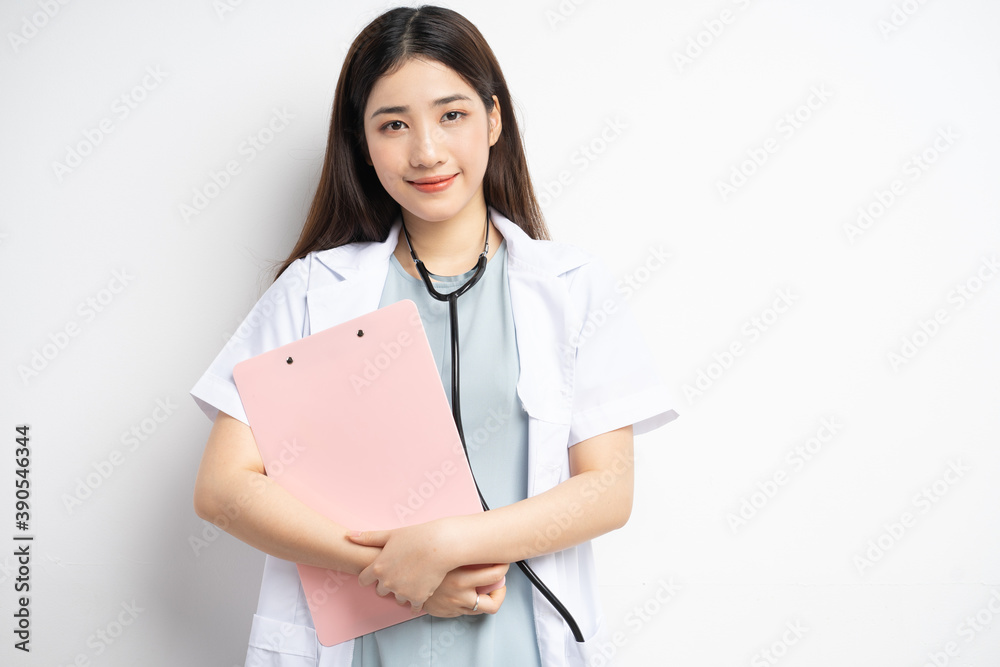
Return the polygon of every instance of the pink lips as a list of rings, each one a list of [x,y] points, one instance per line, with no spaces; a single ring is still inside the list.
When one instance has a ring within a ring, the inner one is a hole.
[[[449,187],[457,174],[453,174],[449,176],[442,176],[426,177],[408,182],[421,192],[433,193],[443,191]]]

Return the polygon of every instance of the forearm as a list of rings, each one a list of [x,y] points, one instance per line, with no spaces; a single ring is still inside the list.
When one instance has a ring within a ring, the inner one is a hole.
[[[347,529],[306,506],[268,477],[249,471],[239,471],[223,488],[215,491],[215,501],[199,507],[199,515],[246,543],[268,554],[298,563],[338,570],[355,576],[370,563],[378,553],[378,549],[354,544],[345,538]]]
[[[627,471],[611,475],[595,471],[581,472],[546,492],[510,505],[485,512],[448,519],[449,542],[455,546],[455,559],[462,564],[493,563],[509,563],[568,548],[623,526],[631,511],[633,485],[630,465]]]
[[[442,528],[449,550],[453,551],[458,564],[509,563],[568,548],[623,526],[631,513],[634,483],[632,426],[628,425],[587,439],[568,448],[570,478],[544,492],[512,504],[482,513],[446,519]]]
[[[353,575],[359,574],[380,553],[378,548],[355,544],[346,538],[347,529],[307,506],[265,474],[249,427],[223,413],[214,426],[202,460],[195,486],[194,503],[197,514],[250,545],[273,556],[298,563],[338,570]]]

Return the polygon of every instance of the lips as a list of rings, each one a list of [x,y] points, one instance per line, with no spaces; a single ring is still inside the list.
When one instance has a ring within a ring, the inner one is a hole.
[[[444,191],[453,183],[457,174],[443,175],[424,177],[416,180],[408,181],[414,188],[423,193],[435,193]]]
[[[456,174],[451,174],[449,175],[435,176],[422,178],[409,181],[414,184],[432,184],[441,182],[453,178]]]

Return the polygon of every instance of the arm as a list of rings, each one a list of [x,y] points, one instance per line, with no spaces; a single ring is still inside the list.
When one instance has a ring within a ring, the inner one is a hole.
[[[382,551],[358,578],[363,586],[378,581],[377,589],[381,596],[393,591],[400,602],[409,602],[417,610],[441,581],[445,573],[462,565],[480,563],[509,563],[568,548],[623,526],[630,516],[633,496],[633,448],[632,425],[583,440],[569,449],[570,478],[550,490],[510,505],[481,513],[448,518],[390,531],[373,531],[350,537],[356,543],[383,547]]]
[[[194,507],[199,517],[224,527],[227,532],[257,549],[286,560],[357,574],[363,570],[379,552],[377,548],[358,545],[346,539],[346,529],[305,505],[264,474],[264,467],[250,428],[242,422],[220,411],[208,438],[195,484]]]
[[[631,513],[633,497],[633,448],[632,425],[586,439],[569,448],[570,478],[549,490],[525,500],[478,515],[455,517],[450,534],[456,558],[463,562],[513,562],[568,548],[624,526]]]

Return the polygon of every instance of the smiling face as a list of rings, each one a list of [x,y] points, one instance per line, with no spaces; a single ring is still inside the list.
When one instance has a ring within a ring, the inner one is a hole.
[[[411,217],[426,221],[444,221],[485,210],[482,183],[489,157],[489,148],[499,139],[501,128],[499,105],[495,95],[493,111],[488,112],[475,90],[453,70],[438,62],[413,58],[394,72],[381,77],[372,88],[364,113],[364,127],[369,161],[386,191],[402,207],[404,219]]]

